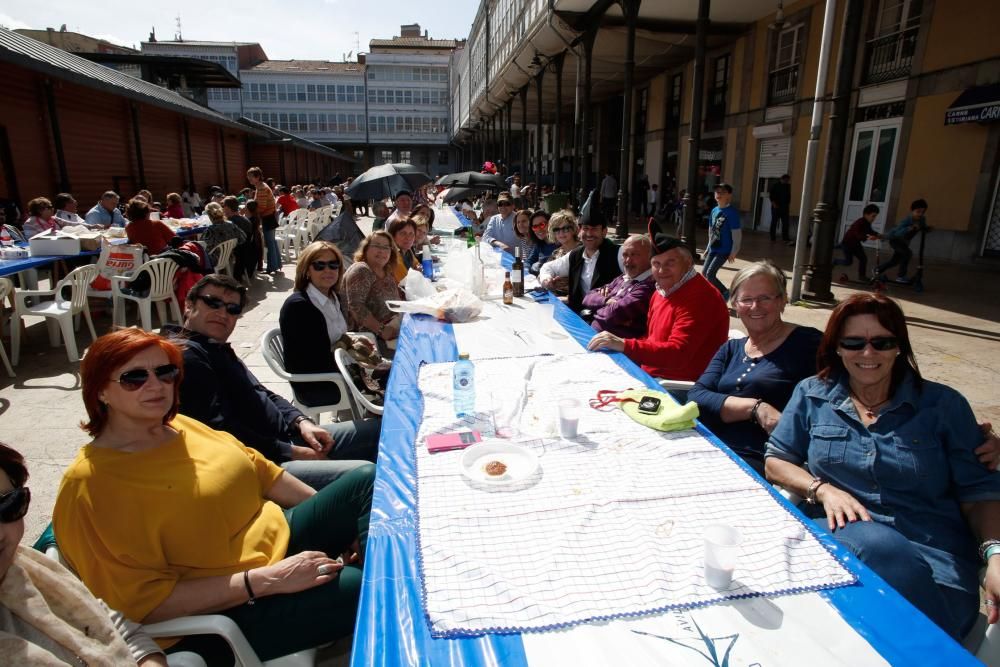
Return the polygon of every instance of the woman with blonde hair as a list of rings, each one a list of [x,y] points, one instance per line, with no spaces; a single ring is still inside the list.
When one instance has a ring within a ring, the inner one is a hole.
[[[392,269],[397,263],[396,248],[391,235],[385,231],[375,231],[364,240],[355,255],[354,262],[344,277],[344,292],[347,298],[350,320],[353,330],[373,332],[381,341],[393,341],[398,337],[400,317],[388,309],[385,301],[400,299],[401,294]]]

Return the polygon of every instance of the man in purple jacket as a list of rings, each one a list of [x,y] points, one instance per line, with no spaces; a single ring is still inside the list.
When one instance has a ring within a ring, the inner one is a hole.
[[[644,337],[646,333],[647,317],[649,302],[655,286],[650,270],[652,249],[649,238],[644,235],[633,235],[622,245],[621,256],[623,273],[606,286],[590,291],[583,299],[584,316],[589,312],[593,319],[591,325],[597,332],[607,331],[623,338]]]

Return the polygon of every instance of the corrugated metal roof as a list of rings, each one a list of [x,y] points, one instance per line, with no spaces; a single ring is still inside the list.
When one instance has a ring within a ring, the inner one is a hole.
[[[247,128],[170,90],[117,71],[4,28],[0,28],[0,60],[85,86],[102,90],[220,124],[245,131]]]
[[[425,37],[395,37],[391,39],[372,39],[369,44],[370,48],[379,47],[420,48],[456,48],[459,44],[458,40],[450,39],[446,40],[423,38]]]
[[[267,60],[245,71],[250,72],[298,72],[321,73],[349,73],[362,75],[365,65],[354,62],[339,62],[308,60]]]

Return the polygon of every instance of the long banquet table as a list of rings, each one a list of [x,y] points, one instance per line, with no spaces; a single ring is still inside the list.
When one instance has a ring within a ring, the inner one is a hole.
[[[418,379],[421,364],[457,360],[458,342],[474,359],[499,356],[522,345],[499,321],[496,303],[489,301],[482,321],[453,325],[422,316],[405,316],[386,399],[365,570],[352,661],[355,667],[366,665],[655,665],[671,664],[750,665],[800,665],[804,658],[814,665],[968,665],[980,663],[829,536],[819,538],[857,578],[857,584],[798,594],[733,600],[635,617],[584,623],[557,630],[450,638],[433,638],[422,600],[416,489],[415,441],[423,417]],[[580,347],[593,335],[592,330],[564,305],[556,304],[555,319]],[[699,423],[695,432],[739,464],[746,474],[769,491],[775,503],[788,503]],[[657,388],[655,381],[620,353],[609,356],[641,385]],[[528,298],[516,300],[517,307],[532,308]]]

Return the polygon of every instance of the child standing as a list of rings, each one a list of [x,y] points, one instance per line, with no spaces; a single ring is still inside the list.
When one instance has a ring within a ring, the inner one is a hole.
[[[895,266],[899,265],[899,273],[897,282],[907,283],[911,282],[907,277],[908,266],[913,254],[909,244],[913,237],[919,233],[931,230],[926,221],[927,202],[923,199],[917,199],[911,203],[910,215],[903,219],[885,235],[894,253],[887,262],[878,266],[875,271],[878,277],[885,281],[884,272]]]
[[[724,300],[728,302],[729,294],[728,289],[717,279],[716,274],[726,261],[733,263],[739,251],[741,243],[741,226],[739,212],[731,206],[733,187],[726,183],[721,183],[715,187],[715,197],[717,204],[710,214],[708,250],[703,267],[703,276],[720,291]]]
[[[879,207],[873,204],[869,204],[863,210],[863,216],[857,219],[844,234],[840,247],[844,254],[844,259],[833,259],[833,266],[851,266],[854,258],[858,258],[858,280],[863,282],[868,280],[867,271],[867,257],[863,245],[864,241],[882,237],[873,229],[872,224],[880,211]],[[842,279],[846,279],[846,273]]]

